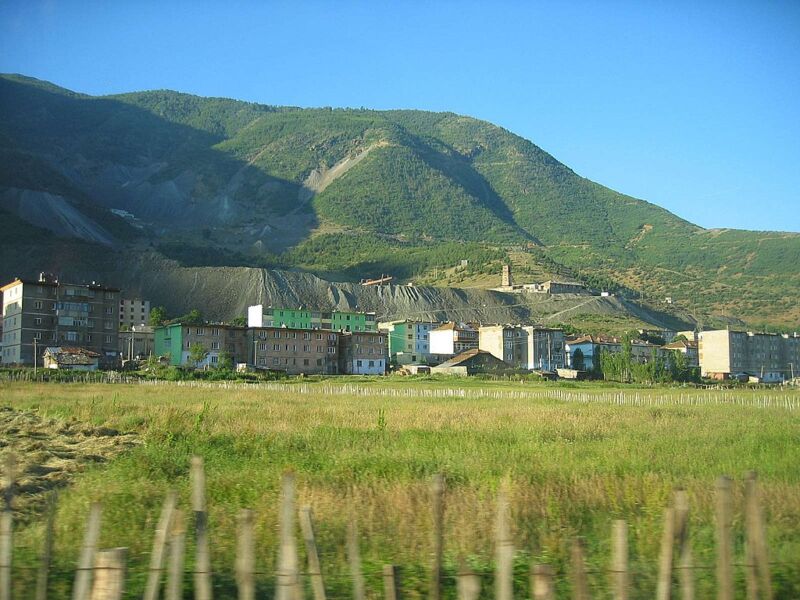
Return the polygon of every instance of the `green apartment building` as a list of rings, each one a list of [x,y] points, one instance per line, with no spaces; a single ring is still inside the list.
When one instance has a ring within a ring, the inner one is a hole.
[[[334,331],[357,332],[377,332],[377,323],[375,313],[339,311],[314,311],[307,309],[296,309],[265,307],[261,304],[248,307],[248,327],[281,327],[301,329],[318,329]]]
[[[174,324],[161,326],[154,328],[154,348],[156,356],[168,356],[170,365],[176,366],[181,364],[183,348],[183,338],[184,326],[178,322]]]

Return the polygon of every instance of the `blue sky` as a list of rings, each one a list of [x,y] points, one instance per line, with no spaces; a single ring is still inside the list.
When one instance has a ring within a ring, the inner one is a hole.
[[[737,1],[674,2],[343,2],[80,2],[0,0],[0,71],[24,73],[91,95],[166,88],[204,95],[223,96],[271,104],[448,110],[489,120],[533,141],[582,175],[624,193],[654,202],[701,226],[800,231],[800,2]]]

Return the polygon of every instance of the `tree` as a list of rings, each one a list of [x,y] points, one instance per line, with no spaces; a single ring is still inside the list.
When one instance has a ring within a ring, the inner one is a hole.
[[[233,356],[228,352],[223,350],[218,353],[218,360],[217,367],[218,369],[231,370],[233,367]]]
[[[232,325],[242,327],[246,327],[247,325],[247,318],[243,316],[235,317],[232,321]]]
[[[206,359],[208,352],[201,343],[195,343],[190,346],[189,351],[189,360],[193,363],[195,367]]]
[[[579,371],[585,371],[585,359],[584,354],[580,348],[577,348],[573,354],[572,359],[572,368]]]
[[[181,322],[186,324],[193,325],[203,325],[203,320],[202,315],[198,309],[192,309],[189,313],[180,319]]]
[[[154,326],[158,326],[163,325],[167,318],[167,312],[164,306],[159,306],[151,309],[149,316],[149,325]]]

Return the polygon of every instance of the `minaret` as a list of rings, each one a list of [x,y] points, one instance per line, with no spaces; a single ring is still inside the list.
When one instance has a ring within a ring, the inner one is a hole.
[[[511,269],[511,264],[504,264],[502,270],[502,287],[512,287],[513,283]]]

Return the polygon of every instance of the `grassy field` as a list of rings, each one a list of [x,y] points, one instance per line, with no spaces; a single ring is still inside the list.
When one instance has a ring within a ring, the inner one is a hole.
[[[691,530],[699,598],[714,597],[713,493],[715,477],[725,473],[735,478],[736,563],[743,558],[741,480],[745,470],[756,469],[761,480],[776,598],[800,598],[800,410],[777,405],[788,399],[800,401],[798,392],[704,391],[595,388],[581,383],[568,388],[550,384],[397,380],[361,381],[344,389],[336,381],[275,385],[266,388],[158,385],[0,384],[0,405],[37,413],[57,427],[72,423],[136,433],[142,443],[108,461],[83,470],[60,492],[55,547],[56,572],[51,597],[67,597],[90,500],[104,502],[101,547],[130,547],[129,598],[141,595],[154,526],[166,491],[176,487],[182,508],[189,508],[188,469],[192,453],[205,457],[215,589],[217,598],[234,598],[235,515],[243,506],[256,510],[258,586],[271,597],[275,570],[278,492],[281,472],[296,472],[299,503],[314,507],[328,598],[351,597],[344,545],[348,514],[357,514],[367,584],[372,598],[381,596],[381,566],[387,562],[402,565],[405,598],[426,596],[431,539],[430,480],[436,471],[447,474],[445,528],[446,596],[455,597],[454,575],[461,555],[483,574],[484,597],[491,596],[492,534],[497,486],[509,475],[516,555],[516,597],[528,597],[528,568],[533,559],[553,565],[560,597],[569,597],[568,564],[570,540],[577,535],[586,537],[594,598],[609,598],[608,573],[611,520],[624,517],[629,523],[634,598],[653,597],[663,512],[676,486],[687,489],[692,509]],[[23,509],[16,541],[15,564],[31,568],[42,541],[41,519]],[[32,569],[16,570],[17,599],[32,597]],[[737,567],[737,586],[744,591],[744,571]],[[15,447],[12,436],[0,451]]]

